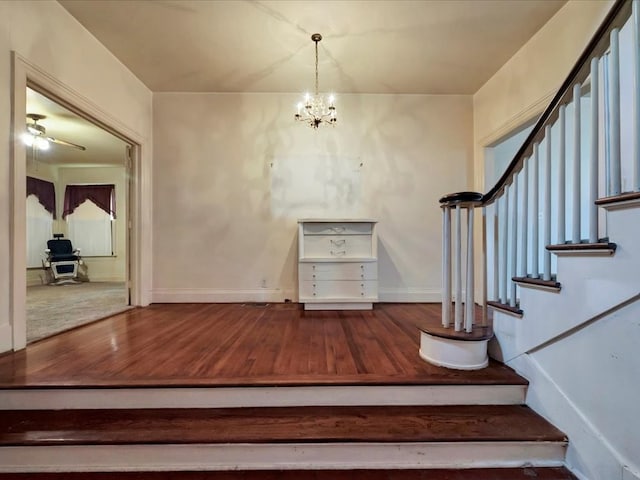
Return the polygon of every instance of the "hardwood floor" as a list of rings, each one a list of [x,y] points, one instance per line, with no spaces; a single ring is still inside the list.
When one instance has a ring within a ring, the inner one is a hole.
[[[305,312],[298,304],[276,304],[265,306],[234,304],[156,304],[148,307],[131,310],[102,321],[29,345],[25,350],[0,357],[0,388],[63,386],[221,386],[244,385],[338,385],[523,384],[527,382],[505,366],[495,363],[483,370],[468,372],[443,369],[424,362],[418,355],[419,327],[426,322],[439,322],[440,304],[378,304],[373,311]]]

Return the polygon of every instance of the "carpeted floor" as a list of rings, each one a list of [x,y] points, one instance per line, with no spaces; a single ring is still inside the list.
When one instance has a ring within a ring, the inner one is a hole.
[[[126,303],[124,282],[85,282],[76,284],[52,285],[40,285],[27,288],[27,342],[32,342],[59,332],[115,314],[129,308]]]

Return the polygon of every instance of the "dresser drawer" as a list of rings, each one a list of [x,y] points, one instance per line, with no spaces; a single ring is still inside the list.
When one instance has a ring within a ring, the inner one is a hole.
[[[352,257],[372,257],[372,239],[371,235],[305,235],[303,242],[304,253],[305,257],[337,258],[336,259]]]
[[[308,235],[353,235],[372,234],[372,224],[368,222],[360,223],[344,222],[346,223],[304,223],[303,228],[303,234]]]
[[[377,280],[377,264],[373,262],[352,263],[349,262],[345,263],[300,263],[299,278],[302,280]]]
[[[329,299],[359,301],[365,299],[370,300],[377,300],[377,280],[352,281],[346,280],[324,281],[313,281],[303,280],[301,283],[300,297],[302,301],[316,299],[316,300]]]

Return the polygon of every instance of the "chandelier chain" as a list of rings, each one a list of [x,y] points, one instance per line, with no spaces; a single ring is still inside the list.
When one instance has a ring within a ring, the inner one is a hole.
[[[317,96],[319,91],[318,68],[318,42],[316,39],[315,44],[315,95]]]

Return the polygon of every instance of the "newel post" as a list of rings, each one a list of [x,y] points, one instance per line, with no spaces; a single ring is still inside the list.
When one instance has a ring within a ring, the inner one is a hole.
[[[442,326],[448,329],[453,322],[454,331],[458,332],[463,330],[470,333],[473,329],[475,313],[474,303],[475,287],[475,280],[474,209],[482,205],[482,194],[477,192],[460,192],[441,197],[440,204],[443,212],[442,279]],[[466,210],[466,256],[463,257],[463,231],[462,224],[463,210]],[[451,216],[454,211],[455,234],[453,234]],[[455,287],[455,295],[453,295],[452,283]]]

